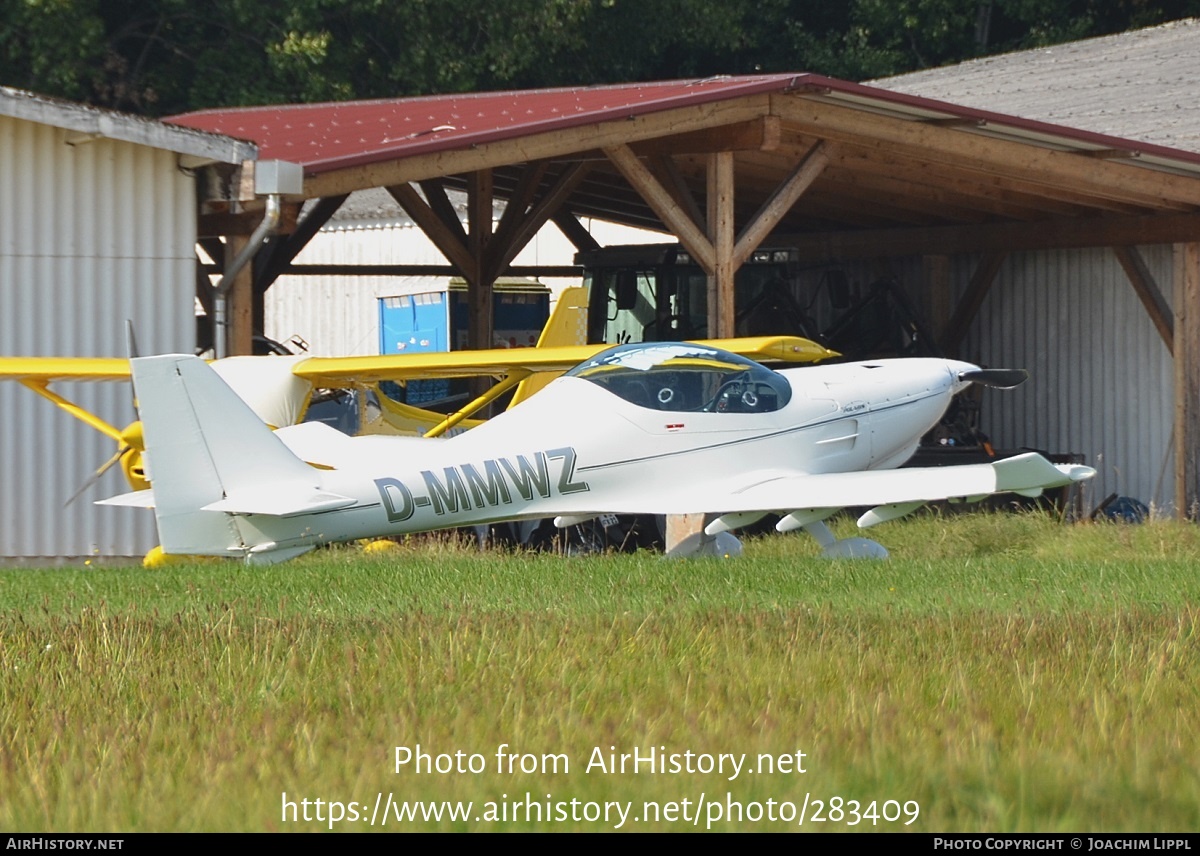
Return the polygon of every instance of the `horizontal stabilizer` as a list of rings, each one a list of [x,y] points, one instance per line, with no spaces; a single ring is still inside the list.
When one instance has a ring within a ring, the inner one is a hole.
[[[153,489],[147,489],[118,495],[97,501],[93,504],[126,507],[149,508],[155,508],[155,501]]]
[[[259,514],[280,517],[287,517],[343,508],[355,504],[356,500],[338,494],[302,486],[274,485],[267,489],[261,488],[241,489],[223,499],[203,506],[203,511],[218,511],[233,514]]]

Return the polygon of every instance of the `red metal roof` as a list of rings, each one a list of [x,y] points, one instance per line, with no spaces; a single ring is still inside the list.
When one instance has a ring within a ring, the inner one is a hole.
[[[573,88],[459,94],[378,100],[206,110],[170,117],[166,122],[256,142],[260,159],[280,159],[300,163],[309,175],[380,161],[465,147],[586,124],[759,93],[786,91],[811,75],[780,74]]]
[[[170,117],[165,122],[256,142],[260,159],[279,159],[300,163],[308,176],[378,162],[464,148],[544,132],[757,94],[800,91],[809,96],[916,121],[956,117],[974,125],[963,130],[1062,149],[1126,151],[1139,157],[1138,165],[1195,173],[1200,162],[1200,154],[975,109],[808,73],[789,73],[569,88],[460,94],[376,100],[206,110]]]

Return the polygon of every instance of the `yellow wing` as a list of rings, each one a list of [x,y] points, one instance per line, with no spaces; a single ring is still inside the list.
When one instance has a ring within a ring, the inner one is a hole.
[[[292,372],[319,387],[339,387],[375,384],[385,380],[400,381],[420,379],[489,376],[497,378],[498,382],[481,395],[425,432],[426,437],[439,436],[528,378],[545,374],[552,378],[591,358],[611,346],[600,344],[545,347],[334,358],[311,358],[297,362]],[[812,341],[796,337],[775,336],[696,341],[701,344],[722,348],[759,361],[815,362],[838,355]]]
[[[49,389],[49,384],[58,381],[127,381],[130,377],[129,360],[115,358],[21,357],[0,357],[0,380],[15,380],[106,436],[120,443],[125,441],[121,430]]]
[[[130,369],[128,360],[119,358],[47,357],[0,357],[0,379],[47,384],[57,381],[113,381],[130,380]]]
[[[564,372],[612,346],[606,344],[565,346],[349,357],[313,357],[296,362],[294,373],[320,387],[338,388],[356,384],[370,384],[388,380],[399,381],[421,379],[487,376],[497,377],[526,376],[543,372]],[[722,348],[758,361],[815,362],[833,357],[837,354],[809,340],[796,337],[776,336],[694,341],[699,344]]]
[[[610,346],[599,344],[391,355],[351,357],[314,357],[294,360],[291,374],[317,388],[342,388],[373,385],[385,381],[492,376],[500,382],[450,417],[409,408],[391,415],[398,420],[419,416],[413,423],[428,436],[439,436],[529,377],[544,375],[548,380],[593,357]],[[127,445],[127,434],[49,389],[49,383],[65,381],[122,381],[130,379],[129,360],[114,358],[0,357],[0,380],[16,380],[116,442]],[[723,348],[758,361],[817,362],[837,355],[812,341],[796,337],[776,336],[697,341],[702,344]],[[547,341],[562,341],[566,334],[548,336]],[[568,298],[565,307],[578,307],[578,301]]]

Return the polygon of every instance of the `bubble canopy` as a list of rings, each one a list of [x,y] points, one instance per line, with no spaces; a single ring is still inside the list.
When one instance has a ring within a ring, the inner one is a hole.
[[[761,413],[779,410],[791,399],[791,386],[783,376],[745,357],[712,347],[683,342],[655,342],[625,345],[612,348],[570,370],[567,375],[592,382],[631,404],[649,409],[674,412]]]

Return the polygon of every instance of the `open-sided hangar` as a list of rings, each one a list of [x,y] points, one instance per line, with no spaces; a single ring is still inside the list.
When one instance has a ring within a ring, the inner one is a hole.
[[[1068,372],[1004,399],[1032,395],[1029,421],[1014,432],[1115,420],[1112,446],[1081,448],[1070,431],[1057,447],[1111,460],[1144,440],[1129,434],[1144,427],[1159,436],[1157,461],[1120,470],[1121,492],[1148,495],[1165,466],[1175,508],[1188,508],[1196,495],[1197,408],[1196,311],[1200,256],[1200,155],[805,74],[788,74],[518,93],[501,93],[203,112],[175,118],[172,123],[253,142],[260,158],[298,162],[304,169],[303,192],[289,196],[264,229],[265,200],[253,191],[256,161],[200,170],[199,241],[215,259],[254,258],[230,282],[231,352],[246,352],[261,296],[351,190],[384,186],[422,227],[473,289],[473,338],[487,342],[489,284],[536,230],[551,220],[582,249],[592,245],[575,217],[593,216],[673,233],[710,274],[713,334],[730,330],[733,270],[763,241],[794,246],[812,263],[887,264],[906,273],[947,347],[988,363],[1021,362],[1035,369],[1048,358],[1083,370],[1111,357],[1131,325],[1151,329],[1158,353],[1138,354],[1163,366],[1153,390],[1145,382],[1080,393]],[[991,345],[1024,330],[980,336],[977,318],[1005,289],[1014,264],[1031,271],[1037,292],[1046,295],[1048,334],[997,361]],[[1085,282],[1077,298],[1035,267],[1038,250],[1101,248],[1122,262],[1124,303],[1089,300]],[[49,517],[73,486],[60,474],[52,484],[26,484]],[[446,204],[446,188],[467,190],[471,215],[465,230]],[[1060,333],[1071,325],[1096,332],[1092,348]],[[1025,433],[1006,438],[992,429],[997,443],[1037,443]],[[1141,401],[1143,427],[1124,418]],[[507,200],[504,214],[493,223],[492,201]],[[54,443],[23,446],[55,456]],[[120,355],[124,348],[113,342],[100,355]],[[211,304],[206,278],[198,294]]]
[[[1091,500],[1115,490],[1183,510],[1195,502],[1197,442],[1197,322],[1195,306],[1200,263],[1200,154],[804,74],[787,74],[602,87],[200,112],[170,120],[254,141],[264,156],[300,162],[305,170],[304,198],[315,199],[293,234],[264,249],[264,273],[246,291],[262,291],[351,190],[385,186],[473,287],[473,340],[489,342],[488,288],[529,236],[551,219],[583,250],[592,246],[575,217],[594,216],[674,234],[710,274],[710,333],[723,336],[732,330],[732,273],[762,242],[798,248],[804,262],[885,267],[911,286],[948,351],[989,364],[1023,364],[1042,376],[987,408],[997,419],[986,425],[995,443],[1083,453],[1102,470]],[[1121,279],[1099,284],[1070,271],[1080,255],[1044,256],[1047,250],[1106,253]],[[467,191],[469,216],[465,230],[447,203],[447,187]],[[1038,325],[1027,324],[1006,300],[1037,301]],[[490,214],[495,197],[510,203],[496,224]]]

